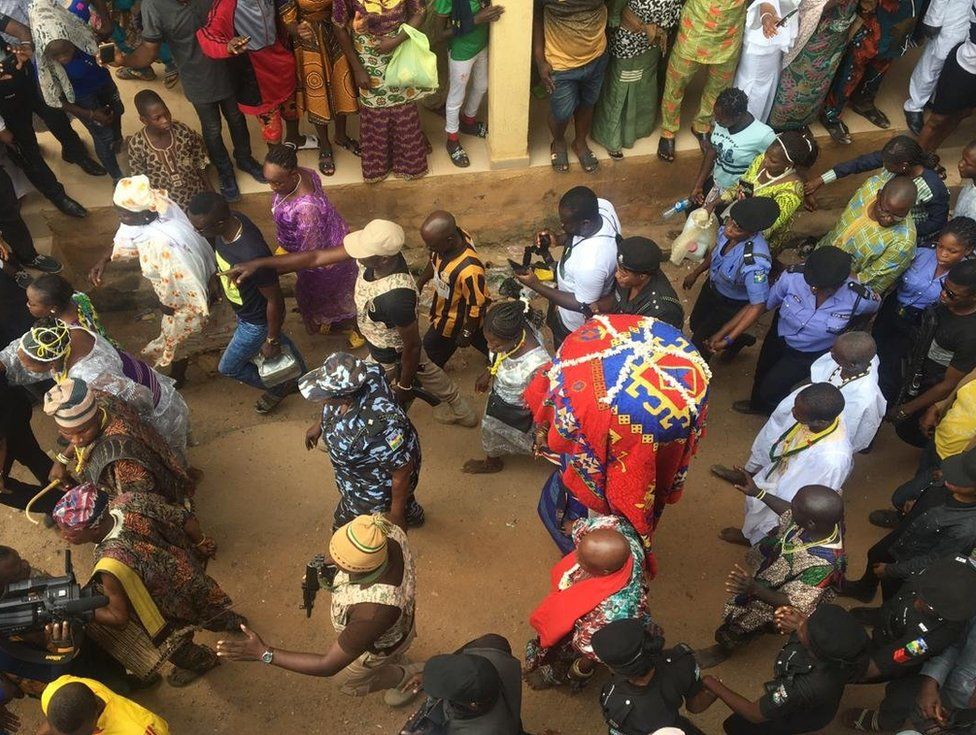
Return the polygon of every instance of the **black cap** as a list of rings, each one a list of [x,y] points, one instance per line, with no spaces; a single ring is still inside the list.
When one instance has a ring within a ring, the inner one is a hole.
[[[496,699],[501,689],[501,680],[496,669],[487,658],[474,654],[461,653],[434,656],[425,663],[423,675],[423,689],[429,696],[461,703],[481,703],[490,702]]]
[[[965,557],[951,557],[934,562],[914,579],[914,589],[918,596],[933,609],[936,615],[950,622],[963,622],[976,615],[976,567]]]
[[[942,462],[942,476],[945,482],[964,487],[976,487],[976,448],[949,457]]]
[[[617,245],[617,262],[619,266],[629,271],[644,274],[648,274],[657,272],[664,258],[661,250],[657,244],[648,238],[636,236],[623,239]]]
[[[808,285],[817,288],[838,288],[844,284],[851,275],[852,259],[848,253],[834,246],[825,246],[816,249],[809,255],[804,263],[803,270],[804,278]]]
[[[780,207],[772,198],[761,197],[751,197],[736,201],[729,210],[729,216],[739,228],[750,233],[758,233],[768,228],[774,224],[780,215]]]
[[[817,657],[826,661],[851,662],[857,659],[868,643],[868,637],[863,627],[849,612],[838,606],[830,604],[820,604],[807,619],[807,630],[811,648]]]

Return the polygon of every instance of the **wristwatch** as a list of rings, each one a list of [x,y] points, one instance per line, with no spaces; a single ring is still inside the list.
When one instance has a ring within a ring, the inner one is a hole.
[[[265,664],[272,664],[274,657],[274,651],[272,648],[268,648],[261,656],[261,661]]]

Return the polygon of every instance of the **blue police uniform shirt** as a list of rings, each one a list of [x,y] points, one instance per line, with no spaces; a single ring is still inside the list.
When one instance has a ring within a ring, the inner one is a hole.
[[[880,303],[878,297],[852,277],[818,308],[815,295],[805,280],[801,270],[784,272],[770,291],[766,304],[768,310],[779,308],[778,333],[791,348],[804,352],[824,352],[832,346],[838,335],[847,329],[852,319],[859,316],[876,312]],[[860,296],[857,290],[863,290],[868,296]]]
[[[753,304],[760,304],[765,302],[770,293],[769,274],[772,259],[768,244],[762,234],[757,234],[746,240],[735,244],[726,254],[721,253],[728,241],[723,226],[719,231],[716,245],[711,252],[710,281],[713,287],[722,295],[728,298]],[[746,262],[746,245],[751,242],[752,254],[751,263]]]
[[[917,248],[915,255],[911,264],[899,280],[896,295],[899,306],[923,309],[939,300],[941,291],[947,272],[936,278],[935,273],[937,265],[935,248]]]

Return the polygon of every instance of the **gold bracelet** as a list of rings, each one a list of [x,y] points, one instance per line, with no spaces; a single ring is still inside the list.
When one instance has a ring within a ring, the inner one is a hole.
[[[59,452],[55,457],[56,461],[57,461],[63,465],[67,465],[70,461],[64,454]]]
[[[763,488],[761,488],[759,492],[755,497],[755,499],[760,501],[764,498],[767,493],[767,491]]]

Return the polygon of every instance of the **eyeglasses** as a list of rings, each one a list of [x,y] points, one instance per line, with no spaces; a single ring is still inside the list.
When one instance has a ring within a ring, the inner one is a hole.
[[[948,300],[952,301],[956,300],[960,295],[950,289],[943,283],[941,290],[942,292]]]
[[[885,217],[893,222],[900,222],[906,219],[907,215],[898,216],[889,211],[884,205],[880,196],[876,201],[876,207],[878,215],[884,215]]]

